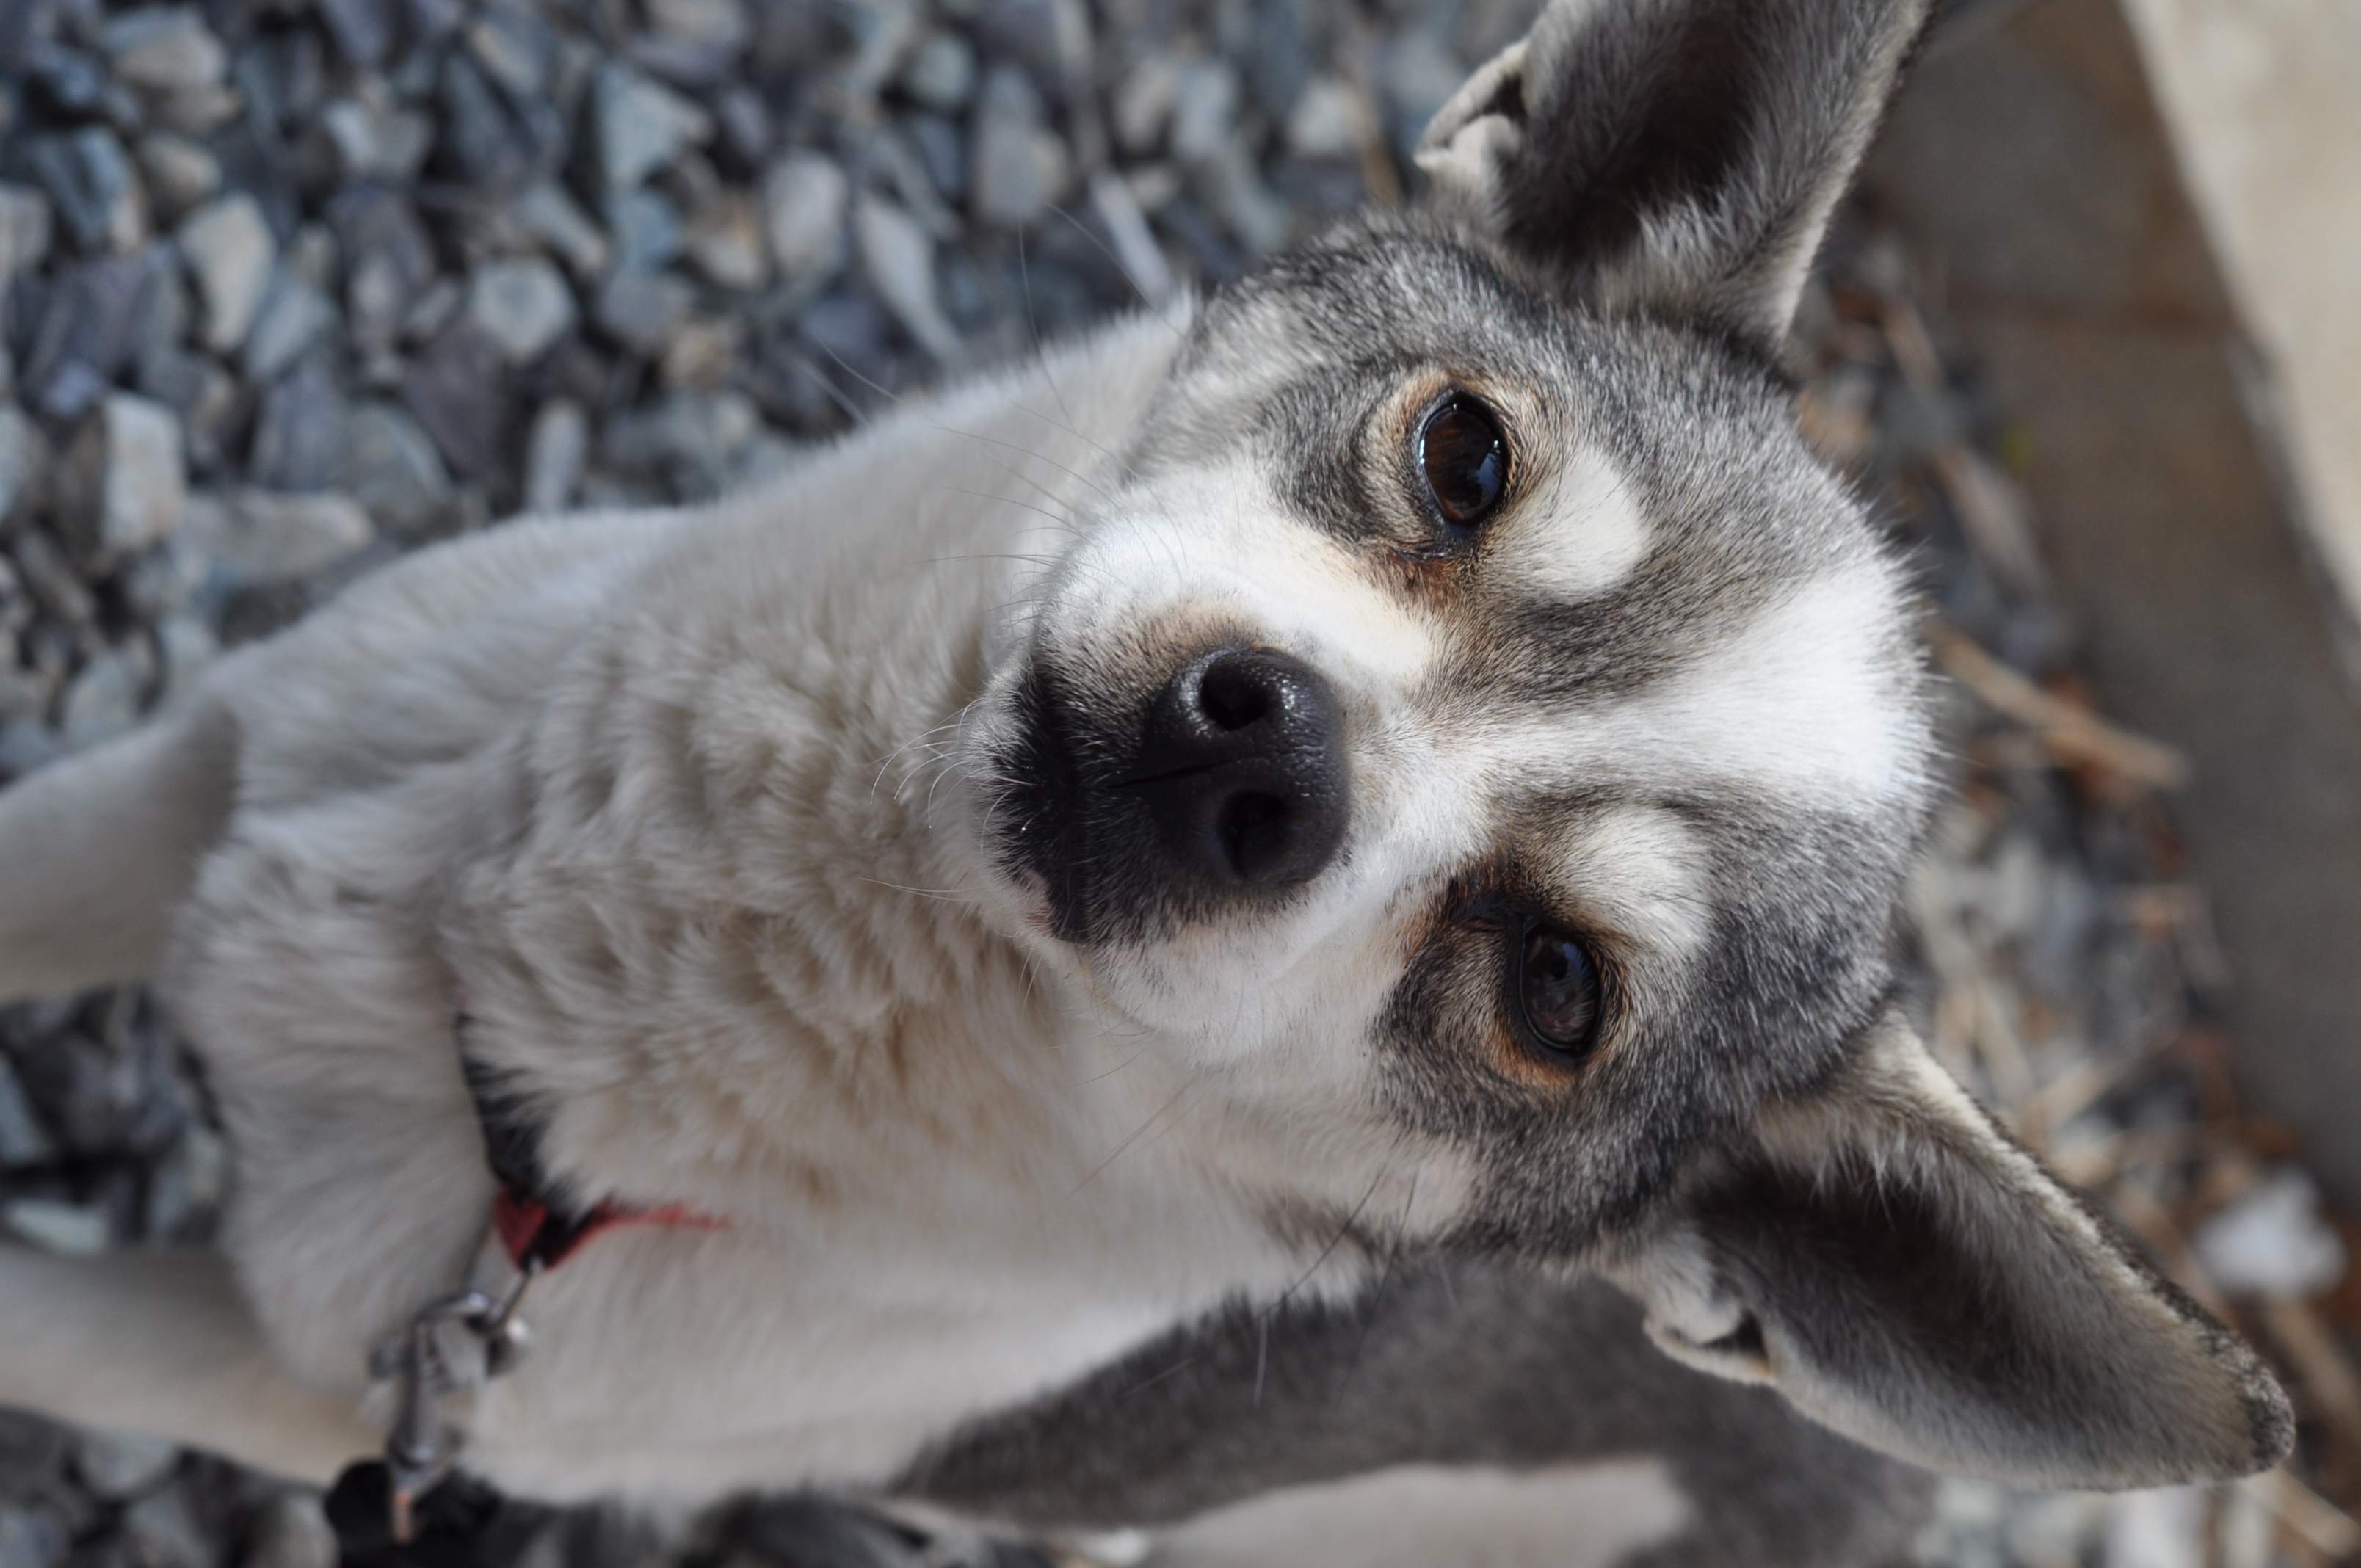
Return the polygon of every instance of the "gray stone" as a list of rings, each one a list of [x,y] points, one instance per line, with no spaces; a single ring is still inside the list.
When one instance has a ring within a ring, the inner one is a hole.
[[[29,527],[21,530],[11,546],[16,568],[36,603],[52,620],[76,629],[91,626],[96,616],[96,604],[62,547],[44,530]]]
[[[243,488],[192,505],[184,527],[193,543],[249,582],[274,582],[313,573],[368,545],[374,536],[369,514],[351,498],[332,492],[293,494]]]
[[[44,1165],[58,1157],[58,1147],[42,1124],[5,1056],[0,1056],[0,1169],[17,1169]]]
[[[534,8],[517,0],[491,0],[463,30],[467,48],[488,73],[511,93],[527,98],[544,90],[556,52],[556,36],[545,19]]]
[[[122,1537],[138,1568],[214,1568],[219,1547],[205,1532],[185,1488],[175,1485],[139,1498],[125,1510],[122,1519]]]
[[[60,519],[93,560],[112,561],[142,550],[163,537],[178,523],[187,493],[180,421],[167,406],[130,393],[109,394],[76,433],[60,466]]]
[[[670,389],[712,389],[721,386],[735,377],[746,333],[742,319],[732,315],[690,316],[675,333],[659,362],[660,378]]]
[[[939,28],[919,40],[904,62],[899,78],[902,88],[917,103],[943,113],[954,113],[965,107],[974,93],[978,71],[974,49],[962,33],[951,28]]]
[[[611,193],[605,203],[607,225],[612,239],[612,266],[619,271],[655,272],[680,256],[684,243],[683,226],[675,208],[655,191],[638,190]]]
[[[1110,96],[1111,122],[1115,142],[1131,158],[1146,158],[1155,153],[1161,145],[1180,98],[1180,65],[1169,55],[1157,52],[1137,64],[1123,79]]]
[[[610,251],[607,236],[561,184],[552,181],[540,181],[527,187],[513,203],[514,214],[526,229],[549,247],[580,280],[592,280],[606,271]]]
[[[661,356],[686,318],[693,302],[693,291],[685,280],[670,275],[617,271],[600,288],[594,305],[594,318],[600,330],[639,354],[650,357]]]
[[[1209,161],[1235,141],[1241,84],[1236,68],[1224,59],[1213,57],[1193,62],[1176,72],[1169,139],[1171,154],[1185,164]]]
[[[646,0],[645,8],[651,25],[664,37],[727,58],[741,52],[752,37],[752,21],[743,0]]]
[[[65,1562],[72,1544],[71,1536],[64,1521],[50,1508],[37,1505],[23,1506],[0,1500],[0,1568],[57,1568]]]
[[[748,291],[760,287],[769,274],[769,256],[752,201],[741,192],[723,191],[704,203],[692,217],[685,237],[689,259],[710,282],[726,289]]]
[[[52,1422],[27,1412],[0,1407],[0,1498],[35,1497],[56,1492],[65,1466],[68,1431]],[[32,1022],[33,1032],[39,1032],[42,1025],[38,1016]]]
[[[511,364],[524,364],[539,356],[572,326],[577,316],[574,297],[562,274],[547,261],[537,258],[489,261],[478,266],[469,279],[468,316]]]
[[[106,1250],[110,1235],[108,1215],[100,1208],[27,1196],[0,1203],[0,1231],[47,1252],[71,1256],[93,1256]]]
[[[203,343],[214,353],[229,353],[244,341],[268,289],[277,249],[255,198],[240,191],[218,199],[192,215],[179,229],[175,238],[203,295],[205,310]]]
[[[155,671],[143,643],[134,642],[104,650],[88,661],[66,691],[58,725],[67,749],[79,751],[130,730],[138,720],[143,698]]]
[[[0,669],[12,674],[14,641],[31,622],[35,612],[32,598],[9,557],[0,554],[0,648],[9,649],[12,656]]]
[[[136,87],[163,93],[208,88],[221,82],[227,67],[227,53],[195,8],[176,6],[129,11],[110,18],[104,31],[104,46],[117,77]]]
[[[609,189],[629,190],[713,135],[712,118],[699,104],[663,86],[627,64],[611,60],[599,68],[593,82],[593,116],[598,140],[600,171]]]
[[[1341,159],[1359,157],[1377,136],[1376,119],[1361,90],[1335,76],[1323,75],[1312,79],[1296,97],[1285,121],[1285,141],[1290,155],[1308,159]]]
[[[154,1172],[148,1197],[145,1234],[151,1245],[172,1245],[202,1238],[203,1227],[216,1215],[225,1191],[228,1163],[227,1148],[221,1137],[202,1124],[192,1124],[176,1140]],[[211,633],[197,629],[210,644]]]
[[[586,465],[589,443],[589,421],[580,406],[566,399],[551,399],[537,411],[530,433],[524,483],[524,509],[533,512],[558,512],[572,503]]]
[[[158,130],[142,137],[136,148],[136,157],[152,201],[166,214],[183,213],[211,199],[220,192],[223,178],[219,160],[203,144],[172,131]]]
[[[165,128],[192,137],[208,136],[240,114],[244,100],[235,89],[217,83],[199,87],[177,90],[155,96],[154,118]]]
[[[181,420],[185,455],[192,467],[207,470],[222,461],[222,441],[243,405],[237,383],[216,361],[203,354],[172,351],[142,357],[137,382],[139,391],[173,409]]]
[[[395,192],[364,184],[346,191],[330,203],[327,215],[346,258],[345,302],[353,339],[367,352],[391,348],[414,306],[435,280],[435,255],[433,243],[408,200]]]
[[[313,0],[314,6],[326,22],[330,36],[346,63],[357,68],[372,68],[381,62],[390,50],[394,34],[394,14],[390,0]]]
[[[865,273],[876,294],[924,349],[943,363],[956,362],[962,352],[959,335],[940,309],[934,279],[934,238],[906,212],[881,197],[863,192],[854,201],[852,226]]]
[[[433,440],[452,470],[461,477],[482,485],[501,477],[507,466],[510,411],[501,348],[470,319],[463,316],[407,367],[401,389],[401,400]]]
[[[1042,114],[1038,96],[1025,74],[1013,66],[1000,65],[987,73],[975,121],[971,189],[972,211],[983,221],[1011,227],[1032,222],[1049,200],[1033,147]]]
[[[382,78],[372,75],[360,78],[348,95],[331,100],[322,110],[318,120],[333,143],[346,172],[354,178],[381,180],[400,185],[412,181],[433,147],[434,125],[425,115],[403,106]]]
[[[458,316],[466,305],[466,291],[453,279],[436,279],[417,299],[401,321],[401,336],[406,343],[421,344],[440,335]]]
[[[244,342],[240,366],[248,380],[264,383],[277,379],[338,319],[335,307],[322,291],[300,278],[290,267],[276,268],[257,316]]]
[[[125,1501],[153,1490],[170,1475],[180,1460],[179,1448],[167,1439],[145,1435],[93,1430],[77,1434],[73,1461],[75,1472],[93,1495],[105,1501]]]
[[[48,444],[37,425],[20,410],[12,404],[0,406],[0,527],[5,527],[22,509],[28,509],[45,487],[49,462]]]
[[[261,1512],[255,1528],[254,1541],[241,1568],[335,1568],[339,1559],[336,1541],[316,1493],[291,1488],[275,1496]]]
[[[51,203],[39,189],[0,182],[0,291],[5,291],[18,275],[34,270],[46,258],[52,241]]]
[[[137,249],[147,241],[148,231],[145,194],[134,166],[111,131],[93,125],[73,132],[33,137],[26,154],[31,170],[55,204],[56,213],[79,250],[93,254],[111,250],[121,255]]]
[[[185,694],[221,652],[218,640],[204,621],[186,612],[174,612],[157,622],[157,640],[163,665],[164,696],[169,699]],[[151,1193],[151,1209],[157,1201]]]
[[[366,403],[354,408],[345,421],[341,461],[335,476],[336,488],[367,509],[379,526],[395,534],[414,537],[428,530],[444,512],[451,497],[451,479],[442,457],[426,432],[404,411],[383,403]]]
[[[765,173],[762,192],[765,233],[775,265],[792,280],[810,284],[821,283],[842,265],[846,248],[846,216],[851,183],[835,161],[817,152],[798,151],[781,158]]]
[[[346,406],[332,380],[318,364],[308,362],[265,393],[257,419],[247,471],[248,480],[268,489],[298,492],[329,488],[340,469],[348,435],[346,426]]]

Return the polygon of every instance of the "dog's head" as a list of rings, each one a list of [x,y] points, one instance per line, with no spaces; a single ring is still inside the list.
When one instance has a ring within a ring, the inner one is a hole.
[[[2055,1483],[2119,1484],[2250,1470],[2285,1447],[2285,1403],[2243,1347],[2154,1277],[1935,1069],[1894,1009],[1888,948],[1899,892],[1937,786],[1904,575],[1861,506],[1800,441],[1773,361],[1821,233],[1922,23],[1923,0],[1556,0],[1530,36],[1477,73],[1436,118],[1421,158],[1437,190],[1423,212],[1365,220],[1267,268],[1201,310],[1137,449],[1033,592],[970,735],[980,839],[1032,942],[1155,1047],[1330,1136],[1340,1127],[1455,1159],[1468,1196],[1427,1240],[1544,1262],[1604,1266],[1646,1299],[1665,1348],[1725,1375],[1769,1380],[1829,1424],[1911,1459]]]

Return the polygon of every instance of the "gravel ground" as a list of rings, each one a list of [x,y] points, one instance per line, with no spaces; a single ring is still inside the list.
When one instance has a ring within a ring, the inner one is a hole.
[[[522,510],[710,498],[905,390],[1184,286],[1212,286],[1342,211],[1412,187],[1406,148],[1464,71],[1520,32],[1534,0],[229,0],[140,9],[86,0],[0,0],[0,782],[131,727],[229,645],[269,632],[393,554]],[[2175,759],[2091,717],[2006,459],[2023,439],[1942,352],[1940,321],[1900,243],[1854,214],[1840,231],[1796,336],[1807,427],[1875,495],[1924,564],[1964,784],[1913,892],[1924,1021],[1945,1062],[2132,1226],[2193,1290],[2229,1308],[2289,1362],[2306,1416],[2305,1475],[2347,1496],[2361,1415],[2337,1335],[2355,1324],[2339,1248],[2285,1136],[2239,1113],[2224,1085],[2223,967],[2180,862],[2167,801]],[[221,1204],[227,1161],[199,1083],[145,993],[129,989],[0,1010],[0,1228],[60,1252],[206,1239]],[[0,1413],[0,1568],[319,1568],[333,1559],[314,1497],[154,1443],[88,1437]],[[2344,1516],[2295,1482],[2112,1501],[1952,1486],[1920,1552],[1927,1564],[2252,1568],[2330,1561],[2353,1543]],[[850,1511],[788,1500],[728,1511],[677,1540],[591,1511],[535,1524],[534,1562],[747,1561],[835,1567],[1038,1561],[1010,1547],[913,1538]]]

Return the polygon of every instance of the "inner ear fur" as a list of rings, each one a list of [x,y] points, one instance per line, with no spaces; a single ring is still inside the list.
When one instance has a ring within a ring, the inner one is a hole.
[[[1717,1161],[1609,1273],[1648,1306],[1651,1336],[1677,1359],[1722,1376],[1772,1384],[1808,1416],[1873,1448],[1927,1466],[2037,1486],[2117,1488],[2225,1478],[2266,1468],[2287,1454],[2294,1431],[2286,1398],[2246,1344],[2153,1271],[2126,1242],[1993,1124],[1935,1063],[1897,1015],[1872,1029],[1859,1052],[1821,1091],[1773,1108],[1743,1147]]]
[[[1508,249],[1606,308],[1646,307],[1773,347],[1784,335],[1833,206],[1855,170],[1930,10],[1930,0],[1553,0],[1527,36],[1478,71],[1433,117],[1417,156],[1439,193]]]

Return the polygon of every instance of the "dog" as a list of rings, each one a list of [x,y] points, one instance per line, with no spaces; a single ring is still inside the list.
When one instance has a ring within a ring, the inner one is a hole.
[[[1797,437],[1776,355],[1826,224],[1925,25],[1926,0],[1554,0],[1527,36],[1471,77],[1426,133],[1422,203],[1358,217],[1171,317],[1147,313],[883,416],[761,490],[705,508],[524,521],[409,557],[278,637],[231,654],[170,715],[0,795],[0,997],[155,974],[221,1105],[236,1167],[221,1255],[0,1262],[0,1400],[180,1439],[323,1481],[388,1442],[390,1507],[422,1506],[452,1465],[515,1495],[695,1506],[744,1488],[810,1487],[1028,1531],[1166,1527],[1172,1562],[1872,1562],[1926,1493],[1917,1465],[2047,1486],[2125,1486],[2247,1474],[2287,1453],[2290,1409],[2252,1351],[2159,1277],[1933,1064],[1898,1007],[1889,934],[1938,782],[1907,576],[1861,504]]]

